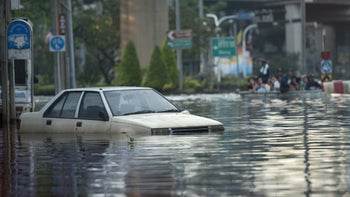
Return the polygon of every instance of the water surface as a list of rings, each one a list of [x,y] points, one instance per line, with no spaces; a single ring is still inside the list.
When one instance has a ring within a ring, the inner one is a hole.
[[[224,122],[225,132],[221,134],[201,135],[145,136],[129,136],[113,134],[89,135],[73,134],[37,135],[31,134],[10,136],[10,142],[1,141],[1,172],[0,190],[3,195],[20,196],[225,196],[350,196],[350,97],[345,95],[326,95],[322,93],[287,97],[242,97],[233,94],[195,95],[168,96],[175,104],[196,114],[212,118]]]

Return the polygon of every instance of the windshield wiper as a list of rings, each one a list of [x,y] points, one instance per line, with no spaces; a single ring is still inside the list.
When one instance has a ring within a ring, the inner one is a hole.
[[[167,109],[169,110],[158,111],[159,113],[168,112],[180,112],[180,110],[176,109]]]
[[[152,113],[156,113],[156,111],[152,110],[139,110],[141,111],[137,111],[128,113],[121,114],[124,115],[130,115],[137,114]]]

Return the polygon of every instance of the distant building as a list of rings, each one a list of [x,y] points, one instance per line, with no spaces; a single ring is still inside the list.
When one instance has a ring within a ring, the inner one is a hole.
[[[161,46],[163,41],[166,39],[167,31],[169,30],[168,9],[168,2],[164,0],[121,0],[121,28],[121,48],[123,49],[128,41],[128,40],[132,40],[135,44],[139,59],[141,67],[146,67],[150,60],[153,50],[156,45]]]
[[[300,74],[317,74],[320,69],[322,51],[330,51],[330,58],[333,63],[333,73],[335,79],[350,79],[350,0],[248,0],[226,0],[228,5],[225,11],[229,15],[234,14],[239,11],[250,11],[257,12],[265,10],[271,10],[274,15],[274,22],[278,22],[279,25],[284,25],[286,31],[285,38],[285,53],[299,54],[300,60]],[[160,46],[166,37],[166,33],[169,29],[169,21],[168,12],[169,0],[123,0],[121,3],[121,48],[123,48],[128,40],[133,40],[136,46],[141,66],[144,67],[148,65],[150,57],[155,45]],[[216,3],[218,1],[212,0],[202,0],[204,6]]]
[[[271,10],[274,15],[274,19],[279,25],[284,24],[286,32],[285,37],[285,51],[288,53],[300,54],[300,60],[301,74],[315,74],[319,72],[322,58],[321,51],[330,51],[330,58],[333,63],[333,75],[335,79],[350,79],[350,0],[258,0],[227,0],[227,12],[234,12],[238,9],[249,11]],[[207,4],[215,3],[215,0],[202,0]],[[306,10],[303,12],[303,7]]]

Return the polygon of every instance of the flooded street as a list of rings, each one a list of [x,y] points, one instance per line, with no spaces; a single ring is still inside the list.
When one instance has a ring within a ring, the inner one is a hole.
[[[13,145],[3,142],[3,132],[1,136],[0,150],[1,174],[0,189],[2,196],[313,196],[350,196],[350,96],[343,95],[307,94],[302,96],[278,97],[241,97],[237,94],[230,94],[168,96],[176,105],[193,113],[221,121],[225,126],[225,132],[221,134],[198,135],[146,136],[130,136],[114,134],[89,135],[75,134],[36,135],[30,134],[13,136]]]

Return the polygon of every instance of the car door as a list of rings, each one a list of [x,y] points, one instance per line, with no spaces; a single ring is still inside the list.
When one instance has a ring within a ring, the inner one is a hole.
[[[43,118],[43,125],[45,132],[65,133],[74,132],[75,119],[75,115],[77,110],[77,106],[79,101],[82,94],[82,91],[69,91],[64,93],[59,97],[57,99],[44,113]]]
[[[107,113],[106,109],[99,92],[90,91],[86,91],[83,95],[82,99],[80,103],[78,114],[78,119],[77,117],[74,127],[75,125],[75,131],[79,133],[104,133],[109,131],[110,127],[110,119]]]

